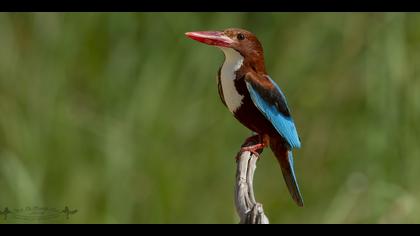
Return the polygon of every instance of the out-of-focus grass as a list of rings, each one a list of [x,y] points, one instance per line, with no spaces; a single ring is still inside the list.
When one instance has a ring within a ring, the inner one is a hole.
[[[215,77],[224,56],[218,50],[186,39],[183,32],[234,27],[245,28],[257,34],[264,45],[268,71],[286,93],[304,146],[294,154],[296,169],[306,205],[303,209],[295,206],[287,192],[277,163],[268,149],[259,163],[255,181],[257,197],[263,204],[272,223],[406,223],[419,222],[420,172],[419,120],[420,116],[420,15],[395,13],[380,14],[284,13],[39,13],[35,14],[0,14],[0,209],[39,206],[62,208],[66,205],[79,210],[68,222],[79,223],[237,223],[233,204],[234,158],[239,146],[249,132],[233,119],[218,99]]]

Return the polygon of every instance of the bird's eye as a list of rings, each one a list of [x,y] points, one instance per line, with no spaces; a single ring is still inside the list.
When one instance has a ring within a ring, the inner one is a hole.
[[[237,39],[240,40],[244,40],[245,38],[245,36],[241,33],[240,32],[237,36]]]

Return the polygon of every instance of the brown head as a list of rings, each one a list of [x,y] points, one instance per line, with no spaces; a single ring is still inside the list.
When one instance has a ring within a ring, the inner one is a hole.
[[[248,64],[252,67],[259,72],[265,72],[263,48],[256,36],[252,33],[243,29],[235,28],[229,28],[223,31],[207,31],[187,32],[186,35],[190,38],[203,43],[221,48],[224,52],[227,58],[227,48],[233,49],[242,55],[244,59],[244,63]]]

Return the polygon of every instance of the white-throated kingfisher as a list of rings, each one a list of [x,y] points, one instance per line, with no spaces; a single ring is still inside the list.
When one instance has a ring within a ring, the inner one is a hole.
[[[223,103],[239,122],[257,134],[247,139],[250,140],[255,140],[255,145],[242,147],[241,151],[249,151],[257,155],[264,148],[269,146],[280,164],[284,179],[291,195],[294,200],[299,206],[303,206],[303,200],[298,185],[294,171],[293,162],[292,149],[301,147],[301,143],[285,97],[279,86],[274,82],[266,72],[264,60],[263,47],[255,35],[248,31],[241,29],[232,28],[222,31],[209,31],[187,32],[186,36],[197,41],[220,48],[226,57],[218,72],[218,89],[220,97]]]

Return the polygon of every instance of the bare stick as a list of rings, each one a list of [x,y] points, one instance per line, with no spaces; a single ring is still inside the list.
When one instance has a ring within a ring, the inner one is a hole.
[[[238,153],[237,162],[236,178],[235,193],[235,203],[237,212],[240,218],[240,224],[269,224],[269,220],[264,213],[263,207],[261,203],[256,202],[254,194],[253,185],[253,178],[256,168],[256,164],[259,157],[248,151]]]

